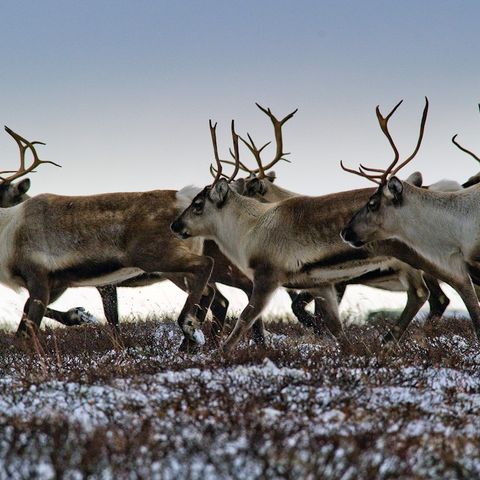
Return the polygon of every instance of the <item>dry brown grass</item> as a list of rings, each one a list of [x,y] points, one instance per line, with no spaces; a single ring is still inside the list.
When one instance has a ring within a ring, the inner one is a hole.
[[[30,345],[5,332],[0,338],[0,438],[0,478],[80,478],[84,476],[130,478],[467,478],[480,472],[474,453],[480,445],[480,438],[471,427],[480,413],[476,395],[480,387],[478,350],[468,320],[445,319],[424,327],[415,322],[401,343],[385,349],[379,340],[388,328],[389,322],[383,319],[367,325],[348,325],[347,332],[353,347],[343,352],[329,334],[317,339],[298,324],[278,321],[269,325],[272,337],[265,347],[244,343],[228,358],[209,348],[188,355],[177,352],[180,336],[175,323],[168,320],[124,323],[121,344],[113,340],[108,327],[87,326],[67,329],[46,330],[39,339],[40,344],[33,352]]]

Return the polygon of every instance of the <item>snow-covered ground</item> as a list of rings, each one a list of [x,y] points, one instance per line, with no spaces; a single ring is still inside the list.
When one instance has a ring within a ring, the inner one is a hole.
[[[186,297],[182,291],[168,281],[163,283],[141,288],[119,288],[119,305],[121,318],[151,318],[162,314],[173,315],[179,312]],[[348,315],[350,319],[362,319],[371,311],[395,309],[403,308],[407,296],[403,293],[393,293],[362,286],[349,286],[341,307],[341,311],[344,316]],[[103,311],[99,295],[94,288],[77,288],[67,290],[64,295],[51,306],[60,310],[67,310],[73,307],[81,306],[85,308],[98,318],[104,319]],[[26,297],[26,290],[18,294],[0,284],[0,324],[9,328],[14,328],[18,324]],[[284,291],[279,290],[271,301],[266,315],[272,317],[291,316],[290,299]],[[247,299],[244,293],[234,288],[220,286],[220,290],[226,295],[230,302],[230,314],[235,315],[245,306]],[[449,312],[465,312],[464,305],[456,293],[449,287],[445,285],[445,290],[451,300]],[[425,305],[424,312],[429,308]]]
[[[204,351],[190,356],[179,355],[176,350],[180,338],[173,322],[142,326],[148,333],[148,345],[138,329],[126,334],[141,344],[138,348],[69,354],[67,335],[59,338],[52,353],[37,361],[2,351],[0,387],[0,479],[152,478],[157,479],[312,479],[321,478],[352,480],[363,478],[480,478],[480,356],[471,338],[451,333],[464,330],[466,322],[459,320],[449,333],[443,324],[438,335],[425,335],[417,328],[398,351],[383,351],[375,346],[373,327],[354,327],[372,353],[343,355],[331,339],[275,332],[263,351],[244,344],[233,359],[221,359],[213,352]],[[80,327],[72,340],[82,338],[81,331],[89,332],[89,339],[99,335],[98,327]],[[22,367],[15,369],[14,360]]]

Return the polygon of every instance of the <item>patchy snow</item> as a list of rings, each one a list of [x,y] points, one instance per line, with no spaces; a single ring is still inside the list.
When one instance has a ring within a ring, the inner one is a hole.
[[[201,351],[194,355],[181,355],[175,349],[181,335],[173,321],[153,327],[151,338],[155,349],[106,350],[88,358],[93,371],[111,364],[119,374],[100,377],[93,381],[82,375],[69,378],[69,371],[86,358],[64,353],[58,366],[52,369],[58,376],[30,377],[15,370],[15,352],[4,353],[14,363],[4,362],[5,373],[0,381],[0,479],[49,478],[156,478],[160,479],[287,478],[314,478],[321,472],[322,478],[435,478],[456,478],[459,470],[465,478],[479,478],[480,462],[477,452],[480,441],[480,361],[468,337],[439,335],[426,339],[409,339],[404,348],[420,348],[427,339],[434,351],[457,354],[461,360],[455,367],[447,357],[445,365],[432,366],[427,353],[412,363],[402,363],[395,355],[386,364],[382,357],[340,356],[331,341],[299,336],[294,340],[285,334],[271,334],[269,355],[247,357],[256,350],[244,348],[238,364],[218,357],[218,352]],[[156,366],[152,372],[133,375],[121,374],[123,365],[143,365],[146,361]],[[77,332],[95,332],[95,327],[81,327]],[[29,360],[32,369],[38,368],[42,361]]]

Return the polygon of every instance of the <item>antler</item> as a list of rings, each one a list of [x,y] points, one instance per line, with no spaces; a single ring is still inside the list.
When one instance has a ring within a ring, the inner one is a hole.
[[[43,160],[39,158],[34,145],[45,145],[45,142],[35,141],[31,142],[22,137],[5,125],[5,131],[14,139],[18,146],[20,151],[20,162],[19,169],[15,171],[8,170],[0,171],[0,179],[4,184],[9,183],[18,178],[32,172],[35,172],[35,168],[42,164],[51,164],[60,167],[62,167],[53,161]],[[29,167],[24,166],[26,162],[25,157],[26,152],[29,148],[33,156],[33,162]],[[2,176],[7,173],[13,173],[13,175],[5,177]]]
[[[473,157],[473,158],[479,162],[480,162],[480,157],[471,151],[467,149],[461,145],[456,141],[456,136],[457,138],[458,134],[455,134],[452,138],[452,140],[453,144],[457,146],[459,149]]]
[[[211,120],[209,120],[210,131],[211,135],[215,159],[217,167],[215,168],[211,163],[210,168],[210,173],[214,176],[214,180],[211,185],[212,188],[222,176],[226,178],[229,183],[234,180],[240,168],[239,141],[239,135],[235,132],[234,119],[231,123],[231,130],[233,145],[233,152],[230,148],[230,152],[235,161],[235,162],[220,159],[218,152],[218,147],[217,143],[216,130],[217,123],[213,124]],[[222,172],[223,168],[222,163],[234,165],[234,170],[231,176],[229,177]]]
[[[274,166],[279,160],[290,161],[285,158],[289,153],[283,151],[283,145],[282,126],[299,110],[296,109],[280,120],[276,118],[269,108],[264,108],[256,102],[256,106],[269,117],[272,123],[274,130],[276,145],[276,152],[274,158],[266,165],[262,165],[261,155],[262,151],[272,142],[268,142],[259,148],[255,144],[251,136],[247,132],[248,141],[241,137],[239,137],[240,139],[247,147],[253,155],[259,168],[253,169],[244,168],[243,164],[240,168],[250,173],[259,174],[259,178],[263,178],[266,176],[265,172]]]
[[[461,150],[471,156],[476,160],[479,162],[480,162],[480,157],[471,151],[467,149],[461,145],[456,141],[456,136],[457,138],[458,134],[455,134],[452,138],[452,142]],[[480,111],[480,104],[478,104],[479,109]]]
[[[380,176],[376,175],[370,175],[364,170],[369,170],[364,167],[360,166],[359,170],[354,170],[344,166],[343,162],[341,159],[340,164],[341,168],[345,171],[362,177],[367,179],[379,185],[380,185],[380,181],[376,179]]]
[[[360,164],[358,171],[347,168],[340,162],[342,169],[350,173],[353,173],[368,179],[379,185],[383,185],[389,177],[394,175],[414,158],[418,152],[423,139],[425,126],[428,113],[429,104],[427,96],[425,99],[425,105],[422,116],[417,144],[411,155],[407,157],[404,161],[397,166],[400,157],[399,152],[388,129],[388,121],[404,100],[400,101],[385,118],[379,110],[379,106],[376,107],[376,114],[381,129],[387,138],[394,152],[394,158],[387,169],[369,168]],[[370,174],[366,172],[373,172],[376,174]]]

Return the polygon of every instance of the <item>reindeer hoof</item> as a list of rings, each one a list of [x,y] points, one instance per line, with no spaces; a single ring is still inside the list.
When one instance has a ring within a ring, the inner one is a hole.
[[[67,312],[72,322],[77,325],[92,324],[98,324],[101,322],[96,317],[82,307],[76,307],[71,309]]]
[[[193,342],[198,345],[205,345],[205,337],[202,330],[195,325],[197,324],[196,319],[191,317],[187,317],[187,318],[183,324],[182,329],[185,336],[187,338]]]

